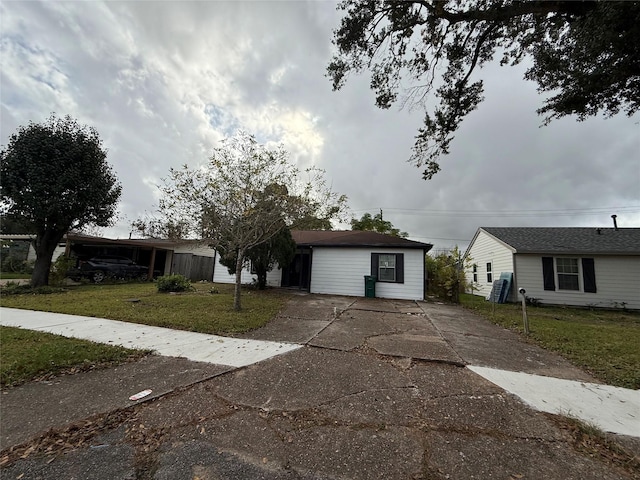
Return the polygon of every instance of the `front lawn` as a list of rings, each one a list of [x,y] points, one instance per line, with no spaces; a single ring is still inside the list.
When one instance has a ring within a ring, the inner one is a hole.
[[[262,291],[244,289],[242,293],[242,312],[233,311],[233,285],[224,285],[205,283],[193,283],[194,291],[176,294],[158,293],[154,283],[129,283],[105,285],[84,285],[68,287],[61,291],[44,295],[25,294],[0,296],[0,306],[106,318],[110,319],[212,334],[226,334],[241,333],[263,326],[280,311],[289,297],[282,292],[270,290]]]
[[[16,385],[45,376],[66,372],[73,372],[87,370],[100,366],[120,363],[133,359],[140,358],[150,352],[140,350],[133,350],[122,347],[95,343],[83,340],[62,337],[62,336],[11,327],[0,327],[0,386]]]
[[[594,310],[565,307],[534,307],[528,306],[527,310],[530,331],[529,340],[545,348],[558,352],[574,364],[584,369],[607,384],[640,390],[640,316],[639,312],[625,311]],[[523,332],[522,310],[520,304],[495,304],[485,301],[483,297],[465,294],[460,297],[463,306],[506,328]]]

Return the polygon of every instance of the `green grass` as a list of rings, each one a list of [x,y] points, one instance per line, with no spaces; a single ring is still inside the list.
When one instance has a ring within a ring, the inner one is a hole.
[[[68,371],[80,371],[90,369],[100,365],[118,363],[146,355],[148,352],[141,350],[133,350],[122,347],[99,344],[83,340],[73,339],[47,333],[21,329],[12,327],[0,327],[0,382],[1,386],[17,385],[41,377]]]
[[[0,279],[4,280],[9,279],[29,279],[31,278],[31,274],[24,273],[8,272],[0,272]]]
[[[0,306],[90,316],[213,334],[230,334],[244,332],[264,325],[277,314],[289,297],[281,292],[244,290],[242,294],[243,311],[239,312],[233,311],[233,285],[194,284],[194,291],[178,294],[158,293],[155,283],[129,283],[105,285],[85,285],[63,288],[43,288],[38,295],[26,286],[6,289],[4,294],[0,295]],[[81,371],[91,368],[95,365],[119,363],[148,353],[48,334],[3,326],[0,330],[0,379],[3,386],[20,384],[40,377],[67,371]]]
[[[595,377],[608,384],[627,388],[640,389],[640,316],[639,312],[582,309],[566,307],[529,307],[527,309],[530,333],[528,337],[531,341],[545,348],[559,353],[573,363],[589,372]],[[497,304],[493,311],[493,304],[485,301],[483,297],[470,295],[461,295],[461,302],[463,306],[502,326],[523,333],[522,309],[520,304]]]
[[[158,293],[155,283],[128,283],[107,285],[83,285],[66,288],[63,292],[56,292],[45,295],[37,295],[26,293],[14,295],[1,295],[0,306],[106,318],[110,319],[212,334],[229,334],[245,332],[262,326],[277,314],[289,297],[283,293],[272,291],[259,291],[244,289],[242,293],[242,312],[233,311],[233,285],[215,285],[215,289],[220,293],[212,293],[212,284],[194,284],[194,291],[177,294]],[[131,299],[139,299],[132,303]]]

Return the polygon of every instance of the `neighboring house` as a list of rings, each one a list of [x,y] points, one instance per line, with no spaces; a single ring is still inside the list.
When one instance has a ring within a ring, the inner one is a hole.
[[[517,301],[519,288],[525,289],[527,297],[535,298],[544,304],[640,309],[640,228],[567,228],[507,227],[501,228],[483,227],[478,229],[465,254],[468,265],[465,270],[467,282],[474,287],[467,292],[486,297],[490,295],[493,281],[499,279],[502,273],[513,273],[513,282],[507,301]]]
[[[68,234],[65,238],[70,255],[80,261],[89,259],[93,257],[107,255],[123,256],[129,258],[138,264],[149,267],[149,271],[159,275],[181,274],[194,281],[206,280],[211,281],[213,277],[215,251],[204,242],[193,240],[187,240],[175,241],[163,239],[113,239],[77,234]]]
[[[32,234],[0,234],[0,240],[2,243],[2,258],[14,255],[24,261],[29,262],[35,262],[36,258],[36,253],[32,243],[36,236]],[[52,260],[55,261],[59,256],[65,252],[65,242],[61,242],[56,248],[53,253]]]
[[[426,279],[425,266],[425,255],[433,245],[368,231],[299,231],[293,230],[292,236],[297,245],[296,255],[289,266],[281,270],[277,268],[267,274],[267,284],[272,286],[295,287],[314,293],[359,296],[365,296],[364,275],[377,276],[375,297],[417,300],[423,300]],[[214,282],[233,283],[235,279],[224,266],[216,262]],[[243,273],[242,280],[244,284],[252,281],[252,274],[247,268]]]

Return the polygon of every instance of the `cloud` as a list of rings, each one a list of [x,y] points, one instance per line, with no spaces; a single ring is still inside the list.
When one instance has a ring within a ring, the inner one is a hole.
[[[221,139],[243,128],[265,143],[282,143],[301,168],[314,164],[324,169],[335,191],[348,195],[354,215],[378,211],[413,238],[445,246],[469,241],[477,227],[492,225],[610,225],[610,214],[604,207],[619,206],[619,224],[640,226],[638,118],[591,119],[581,123],[565,118],[541,129],[535,110],[543,103],[532,84],[522,80],[523,69],[490,66],[481,72],[486,84],[486,101],[465,120],[437,177],[425,183],[418,169],[406,162],[423,114],[419,109],[376,109],[367,74],[351,77],[343,89],[334,93],[324,72],[332,54],[331,33],[341,19],[332,2],[5,2],[0,5],[3,22],[1,45],[3,61],[1,103],[3,144],[18,125],[45,120],[51,111],[76,117],[80,122],[95,126],[108,149],[108,157],[123,184],[121,214],[130,221],[153,210],[159,196],[156,186],[172,167],[203,165]],[[107,234],[127,236],[129,228],[124,220]]]

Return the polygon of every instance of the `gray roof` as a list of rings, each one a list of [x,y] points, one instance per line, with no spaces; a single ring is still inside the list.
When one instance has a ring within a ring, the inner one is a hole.
[[[430,250],[432,245],[403,238],[369,231],[318,231],[292,230],[291,233],[294,240],[298,246],[327,247],[359,247],[382,248],[401,248]]]
[[[640,228],[613,228],[555,227],[482,227],[483,230],[513,248],[516,253],[598,254],[622,255],[626,254],[640,255]]]

